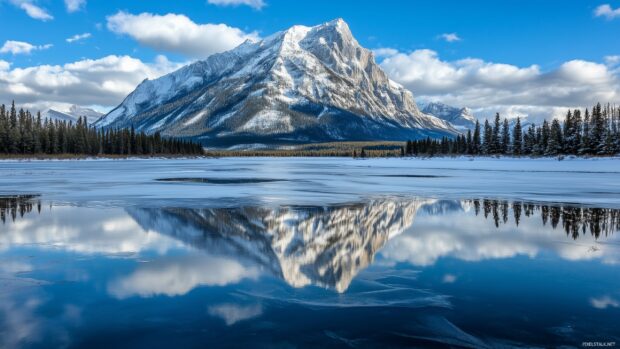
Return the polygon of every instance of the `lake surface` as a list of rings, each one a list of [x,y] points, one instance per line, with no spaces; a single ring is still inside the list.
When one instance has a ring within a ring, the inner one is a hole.
[[[582,347],[594,344],[611,346],[620,343],[620,184],[618,160],[483,160],[219,159],[207,160],[171,160],[0,162],[0,348],[222,347],[281,348],[306,347],[462,347],[467,348],[524,347]]]

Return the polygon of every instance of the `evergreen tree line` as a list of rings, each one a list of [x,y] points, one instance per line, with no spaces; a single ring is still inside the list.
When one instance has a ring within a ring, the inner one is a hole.
[[[21,109],[17,112],[14,102],[8,110],[4,105],[0,105],[0,154],[14,154],[25,155],[48,154],[103,155],[203,155],[202,146],[194,142],[170,138],[164,138],[158,133],[150,135],[130,129],[102,130],[89,126],[86,117],[80,117],[76,123],[56,120],[42,119],[41,114],[33,115],[28,111]]]
[[[521,220],[521,216],[530,217],[537,213],[541,216],[543,225],[550,224],[554,230],[560,226],[570,238],[576,239],[581,235],[590,234],[596,238],[603,236],[608,236],[620,230],[620,210],[608,208],[599,208],[581,207],[566,205],[550,205],[538,204],[516,201],[512,202],[487,199],[466,200],[466,202],[473,206],[476,215],[483,213],[485,218],[493,218],[496,227],[509,222],[509,212],[511,209],[513,215],[514,223],[518,226]]]
[[[407,141],[403,155],[423,155],[427,156],[438,155],[488,155],[541,156],[574,155],[587,155],[608,156],[620,153],[620,107],[602,106],[599,102],[591,111],[569,110],[563,123],[556,119],[549,123],[545,120],[540,126],[533,124],[523,129],[519,117],[511,128],[508,119],[502,120],[498,112],[492,122],[486,120],[482,126],[477,120],[473,131],[468,129],[467,134],[451,138],[433,139],[429,138],[415,141]]]

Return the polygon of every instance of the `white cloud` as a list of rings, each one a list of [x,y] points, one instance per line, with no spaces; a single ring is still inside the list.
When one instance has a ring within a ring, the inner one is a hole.
[[[53,45],[49,44],[43,45],[33,45],[29,43],[19,41],[7,40],[4,44],[0,49],[0,53],[10,53],[14,55],[21,54],[29,54],[35,50],[43,50],[51,48]]]
[[[128,35],[143,45],[161,51],[180,53],[191,57],[204,58],[212,54],[232,49],[248,39],[254,40],[258,38],[257,33],[246,33],[240,29],[221,24],[197,24],[184,15],[175,14],[157,15],[149,13],[143,13],[135,15],[124,12],[118,12],[117,14],[107,17],[107,28],[115,33]]]
[[[395,55],[399,53],[399,51],[393,48],[376,48],[378,49],[373,49],[372,51],[376,57],[389,57]]]
[[[606,64],[611,67],[620,64],[620,55],[613,55],[611,56],[605,56],[604,59]]]
[[[458,33],[444,33],[440,35],[439,34],[439,38],[445,41],[450,43],[459,41],[463,40],[456,34]]]
[[[617,101],[620,97],[620,80],[616,73],[603,64],[579,60],[567,61],[554,70],[544,72],[536,65],[521,67],[513,65],[489,62],[480,59],[468,58],[455,61],[442,61],[435,51],[423,49],[414,51],[408,54],[401,53],[385,58],[380,65],[392,79],[404,85],[417,95],[419,101],[438,101],[457,106],[467,106],[476,111],[485,111],[482,115],[477,113],[477,117],[490,117],[497,111],[524,111],[530,113],[522,116],[549,117],[551,110],[554,114],[557,108],[566,112],[566,108],[585,107],[597,102]]]
[[[260,9],[266,5],[264,1],[262,0],[208,0],[209,5],[210,4],[224,6],[233,6],[246,5],[256,9]]]
[[[34,4],[33,0],[10,0],[11,3],[16,6],[25,11],[27,15],[32,18],[40,20],[45,21],[53,19],[53,16],[44,9]]]
[[[65,5],[68,12],[75,12],[80,10],[84,8],[86,4],[86,0],[65,0]]]
[[[78,34],[74,35],[69,38],[66,39],[67,42],[71,43],[77,41],[83,40],[91,37],[92,36],[91,33],[85,33],[81,34]]]
[[[0,65],[0,100],[9,101],[15,99],[16,103],[35,110],[42,110],[53,106],[67,109],[71,104],[86,105],[97,105],[110,107],[118,105],[138,84],[146,78],[153,79],[179,68],[184,64],[169,62],[165,56],[159,56],[153,63],[146,63],[134,57],[110,55],[99,59],[86,59],[62,65],[43,65],[10,69],[5,63]]]
[[[604,17],[609,20],[616,19],[614,18],[620,17],[620,8],[613,9],[609,4],[605,4],[598,6],[594,11],[594,15],[597,17]]]

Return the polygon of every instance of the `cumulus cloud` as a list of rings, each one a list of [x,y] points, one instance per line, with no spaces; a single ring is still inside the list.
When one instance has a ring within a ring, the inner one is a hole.
[[[210,4],[222,6],[235,6],[244,5],[249,6],[256,9],[260,9],[266,5],[264,1],[262,0],[208,0],[209,5]]]
[[[620,17],[620,8],[615,8],[617,9],[612,8],[609,4],[605,4],[598,6],[594,11],[594,15],[597,17],[604,17],[609,20],[616,19],[614,18]]]
[[[192,57],[203,58],[215,53],[222,52],[234,48],[246,40],[254,40],[258,38],[257,33],[246,33],[240,29],[223,24],[197,24],[184,15],[176,14],[157,15],[149,13],[143,13],[136,15],[121,11],[107,18],[107,28],[116,34],[128,35],[143,45],[161,51],[180,53]]]
[[[603,64],[580,60],[574,60],[563,63],[556,69],[545,72],[536,65],[523,67],[507,64],[488,62],[480,59],[470,58],[453,61],[442,60],[434,50],[422,49],[407,53],[398,53],[386,58],[381,62],[381,66],[391,78],[410,89],[420,101],[438,101],[457,106],[466,106],[472,108],[478,117],[490,117],[496,112],[518,112],[507,116],[516,116],[549,117],[558,110],[566,113],[566,108],[585,107],[597,102],[616,101],[620,96],[620,80],[615,72]]]
[[[159,56],[154,62],[146,63],[139,59],[128,56],[111,55],[98,59],[86,59],[62,65],[42,65],[12,69],[6,64],[0,64],[0,100],[7,101],[14,100],[19,104],[34,110],[41,110],[52,107],[68,109],[71,104],[86,105],[96,105],[109,107],[116,106],[142,81],[146,78],[156,78],[179,68],[184,64],[170,62],[165,56]]]
[[[456,34],[458,33],[444,33],[439,35],[439,38],[445,41],[450,43],[459,41],[463,40]]]
[[[29,43],[19,41],[7,40],[4,44],[0,49],[0,53],[10,53],[14,55],[21,54],[29,54],[33,51],[38,50],[43,50],[51,48],[53,46],[52,44],[40,45],[33,45]]]
[[[45,21],[53,19],[53,16],[44,9],[34,4],[33,0],[10,0],[11,3],[16,6],[25,11],[27,15],[32,18],[40,20]]]
[[[70,37],[65,40],[69,43],[71,43],[77,41],[83,40],[91,37],[91,33],[85,33],[81,34],[77,34]]]
[[[613,55],[611,56],[606,56],[604,57],[605,63],[609,66],[615,66],[619,64],[620,64],[620,55]]]
[[[68,12],[75,12],[80,10],[84,8],[86,4],[86,0],[65,0],[65,5]]]

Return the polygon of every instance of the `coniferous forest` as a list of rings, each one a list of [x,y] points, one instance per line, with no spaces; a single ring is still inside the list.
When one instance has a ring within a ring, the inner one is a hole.
[[[40,112],[35,116],[25,109],[16,110],[14,102],[9,108],[0,105],[0,154],[33,155],[55,155],[64,154],[96,156],[101,155],[143,156],[162,155],[203,155],[202,146],[194,142],[170,138],[164,138],[159,133],[148,135],[142,132],[137,132],[133,129],[105,130],[97,129],[88,125],[86,118],[80,117],[76,123],[56,120],[42,119]]]
[[[620,107],[613,107],[609,104],[603,107],[600,103],[590,110],[569,110],[564,121],[555,119],[551,122],[544,121],[541,125],[530,124],[526,127],[522,127],[519,117],[511,128],[507,119],[502,119],[498,113],[492,122],[486,120],[482,126],[477,120],[474,131],[469,130],[466,135],[460,135],[455,138],[445,138],[438,140],[426,139],[407,142],[402,155],[424,156],[441,155],[500,155],[523,156],[549,156],[570,155],[593,156],[610,156],[620,153]]]

